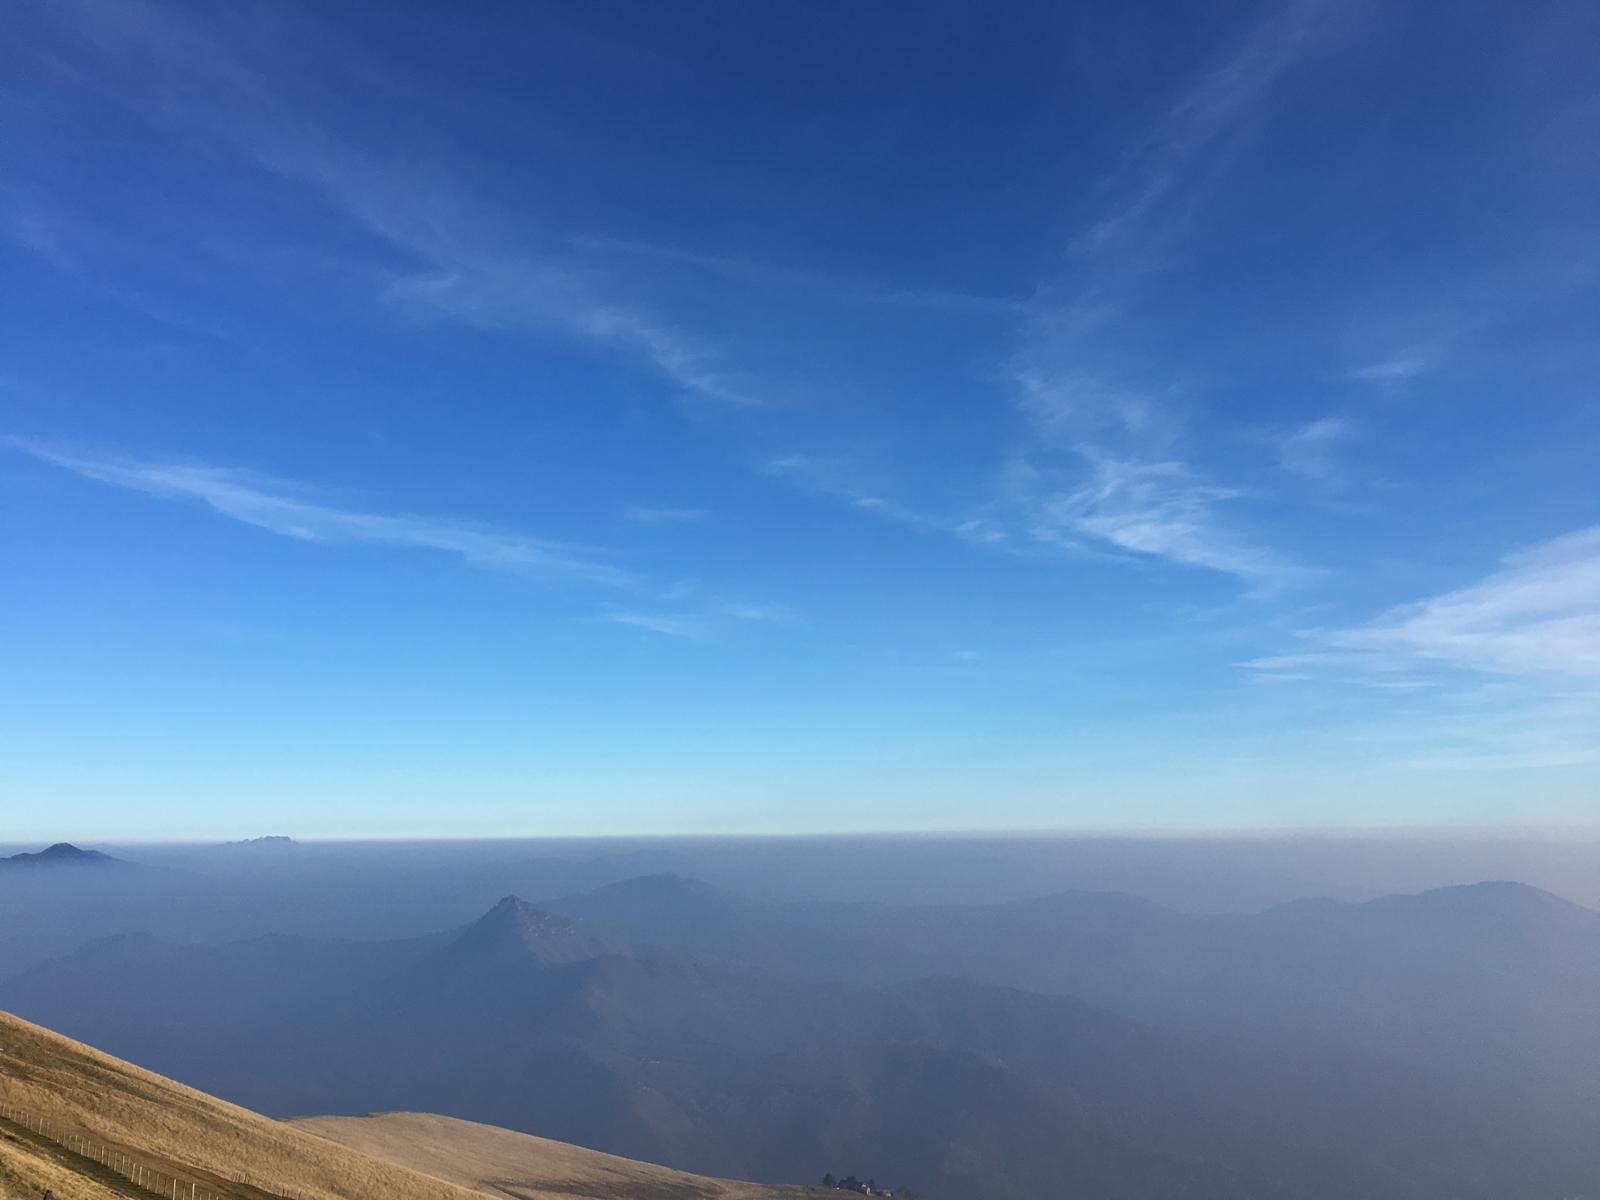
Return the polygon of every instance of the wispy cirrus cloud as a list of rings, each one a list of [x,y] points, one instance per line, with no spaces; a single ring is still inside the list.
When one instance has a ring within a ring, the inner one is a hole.
[[[1398,758],[1397,766],[1420,771],[1521,771],[1586,766],[1600,761],[1600,740],[1594,733],[1600,725],[1600,696],[1592,692],[1558,695],[1487,697],[1481,704],[1461,703],[1429,725],[1423,745]]]
[[[473,249],[431,259],[429,270],[394,277],[383,296],[392,305],[501,333],[562,332],[602,346],[614,347],[652,365],[660,374],[692,396],[736,408],[759,407],[763,402],[749,382],[728,366],[723,355],[706,340],[677,329],[641,308],[605,299],[578,273],[532,259]]]
[[[304,487],[248,471],[223,467],[87,455],[24,439],[8,439],[6,445],[95,482],[166,499],[199,503],[230,519],[291,539],[330,544],[366,544],[447,554],[474,568],[610,588],[627,587],[631,576],[588,548],[479,525],[426,516],[378,513],[333,505]]]
[[[1138,367],[1103,350],[1101,332],[1124,318],[1132,261],[1167,235],[1255,120],[1262,99],[1312,38],[1324,5],[1294,0],[1243,33],[1178,94],[1103,183],[1101,211],[1075,238],[1072,284],[1016,300],[847,280],[839,300],[1016,317],[1020,347],[1008,367],[1014,402],[1029,424],[1031,473],[1009,473],[1008,493],[978,511],[930,514],[883,488],[863,487],[815,453],[756,458],[764,474],[888,519],[1007,549],[1095,543],[1103,552],[1234,574],[1256,588],[1293,575],[1291,566],[1251,542],[1234,517],[1250,499],[1246,491],[1215,479],[1178,445],[1160,387],[1132,386]],[[670,381],[684,398],[722,410],[761,410],[774,390],[738,366],[719,340],[699,335],[634,297],[650,293],[619,283],[614,260],[647,256],[750,285],[750,293],[839,286],[823,273],[616,240],[560,237],[481,202],[429,159],[374,155],[313,119],[283,72],[258,69],[248,43],[224,44],[186,16],[133,1],[113,13],[95,4],[63,5],[59,11],[104,68],[104,83],[151,117],[235,154],[311,197],[386,252],[372,271],[379,299],[395,312],[515,335],[565,337],[608,349]],[[1010,484],[1026,476],[1035,492],[1018,497]]]
[[[1413,351],[1377,361],[1350,371],[1350,377],[1360,381],[1381,384],[1395,384],[1418,377],[1428,372],[1432,365],[1430,356],[1420,351]]]
[[[1180,195],[1194,197],[1196,177],[1206,174],[1230,141],[1254,121],[1259,101],[1312,41],[1329,8],[1323,0],[1292,0],[1272,7],[1267,17],[1228,47],[1127,151],[1120,167],[1101,185],[1113,198],[1101,215],[1080,233],[1074,244],[1081,253],[1098,254],[1120,249],[1117,245],[1135,235],[1147,240],[1149,222]]]
[[[1435,668],[1517,677],[1600,680],[1600,526],[1578,530],[1506,557],[1500,569],[1468,586],[1392,609],[1361,625],[1309,631],[1301,636],[1305,648],[1244,663],[1257,672],[1362,667],[1377,673]]]
[[[791,452],[767,457],[761,462],[760,469],[766,476],[784,480],[798,488],[843,502],[854,508],[908,524],[930,527],[936,524],[862,481],[866,473],[859,464],[836,456],[826,456],[803,452]]]
[[[703,619],[673,614],[646,612],[627,610],[616,610],[601,614],[595,619],[603,622],[639,629],[669,637],[692,641],[706,640],[710,632],[708,624]]]
[[[637,505],[630,505],[624,508],[622,515],[626,520],[640,524],[653,525],[690,524],[704,521],[709,515],[705,509],[689,507],[672,507]]]
[[[1600,759],[1600,525],[1575,531],[1507,556],[1497,570],[1465,586],[1393,608],[1359,624],[1303,631],[1294,647],[1240,664],[1250,680],[1311,689],[1326,704],[1330,685],[1360,695],[1358,719],[1341,733],[1358,739],[1362,757],[1417,771],[1552,770],[1589,767]]]
[[[668,609],[614,603],[593,619],[691,641],[709,641],[737,626],[799,626],[804,623],[792,608],[776,603],[701,597],[703,587],[690,583],[664,589],[618,566],[592,548],[473,523],[428,516],[374,512],[335,504],[314,489],[251,471],[216,466],[90,454],[28,439],[6,438],[0,444],[94,482],[167,500],[198,504],[232,520],[288,539],[330,545],[369,545],[448,555],[471,568],[608,591],[670,604]]]
[[[1577,531],[1508,557],[1501,569],[1473,585],[1391,611],[1368,625],[1324,635],[1331,646],[1351,653],[1410,658],[1484,672],[1518,675],[1553,675],[1600,679],[1600,530],[1599,526]]]
[[[716,611],[734,620],[749,623],[779,625],[796,625],[801,623],[798,614],[792,609],[784,605],[740,602],[723,602],[716,607]]]
[[[1089,469],[1071,469],[1072,484],[1062,487],[1060,481],[1034,490],[1032,534],[1036,540],[1069,549],[1089,546],[1107,548],[1135,557],[1153,559],[1232,575],[1261,590],[1273,590],[1304,574],[1304,570],[1239,537],[1219,514],[1224,506],[1240,493],[1198,480],[1186,465],[1177,461],[1118,459],[1086,447],[1077,456]]]
[[[1335,479],[1340,470],[1334,452],[1355,437],[1356,429],[1352,420],[1339,416],[1325,416],[1293,429],[1277,438],[1279,461],[1284,470],[1306,479],[1329,481]]]
[[[1028,434],[1005,477],[1007,505],[1021,517],[1025,535],[1044,545],[1074,550],[1092,546],[1104,552],[1233,575],[1260,593],[1306,578],[1309,571],[1256,542],[1233,515],[1251,498],[1248,490],[1220,481],[1183,451],[1183,428],[1166,397],[1172,382],[1150,384],[1147,364],[1115,351],[1143,277],[1160,259],[1154,249],[1168,242],[1252,126],[1272,88],[1313,40],[1328,7],[1319,0],[1300,0],[1279,7],[1233,42],[1180,93],[1101,184],[1105,205],[1069,245],[1078,266],[1064,300],[1030,313],[1004,374],[1012,383],[1011,400]]]
[[[597,617],[600,621],[639,629],[669,637],[692,641],[707,641],[736,624],[790,626],[800,624],[798,616],[787,606],[733,602],[714,602],[694,608],[662,610],[626,608],[608,610]]]
[[[797,289],[815,293],[837,303],[927,310],[966,315],[1018,316],[1030,313],[1036,306],[1032,298],[985,295],[938,288],[907,288],[860,276],[820,271],[733,255],[707,253],[625,239],[588,236],[569,239],[574,246],[601,254],[643,259],[685,267],[762,291],[791,293]]]
[[[1002,477],[1002,496],[994,511],[1020,526],[1012,547],[1028,543],[1070,551],[1092,550],[1138,560],[1157,561],[1234,576],[1259,594],[1304,580],[1312,572],[1257,542],[1240,528],[1231,511],[1252,499],[1248,490],[1218,482],[1183,456],[1181,425],[1153,391],[1120,385],[1111,371],[1085,372],[1065,363],[1053,372],[1041,361],[1059,350],[1035,348],[1015,364],[1013,401],[1030,434]],[[992,531],[994,515],[982,527]]]
[[[561,252],[561,242],[477,203],[445,170],[424,160],[381,157],[341,138],[296,103],[281,74],[264,71],[179,12],[134,0],[117,4],[63,3],[50,12],[77,52],[98,68],[98,86],[153,121],[206,140],[216,152],[233,154],[289,185],[306,189],[339,216],[410,263],[378,270],[378,299],[410,313],[501,332],[540,333],[573,338],[606,347],[653,369],[694,400],[739,407],[758,404],[755,391],[726,364],[718,347],[610,288],[599,272]],[[350,62],[347,73],[375,82],[366,64]],[[321,54],[334,51],[317,41]]]

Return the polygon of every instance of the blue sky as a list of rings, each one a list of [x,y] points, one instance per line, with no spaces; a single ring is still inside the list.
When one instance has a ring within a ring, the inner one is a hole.
[[[64,3],[16,5],[0,56],[0,259],[4,352],[0,365],[0,791],[14,837],[154,837],[1515,825],[1594,823],[1600,794],[1600,302],[1600,16],[1592,4],[1218,3],[495,6]]]

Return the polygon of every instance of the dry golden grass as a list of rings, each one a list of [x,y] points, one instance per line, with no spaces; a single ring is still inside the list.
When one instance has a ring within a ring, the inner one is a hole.
[[[77,1169],[70,1158],[22,1132],[0,1127],[0,1196],[8,1200],[41,1200],[47,1192],[56,1200],[126,1200],[127,1191],[107,1181],[91,1178]]]
[[[0,1013],[0,1102],[44,1119],[54,1128],[121,1148],[150,1166],[230,1200],[263,1200],[266,1191],[311,1200],[478,1200],[474,1193],[449,1183],[349,1149],[184,1086],[4,1013]],[[116,1193],[44,1184],[63,1200],[97,1200]],[[46,1179],[41,1165],[29,1163],[26,1170]],[[234,1182],[242,1177],[263,1187]]]
[[[728,1200],[796,1200],[800,1197],[831,1195],[811,1188],[771,1186],[722,1180],[687,1173],[495,1127],[424,1113],[386,1113],[363,1117],[319,1117],[295,1119],[291,1124],[372,1156],[380,1157],[453,1183],[518,1200]]]
[[[0,1011],[0,1103],[48,1122],[54,1139],[73,1134],[125,1152],[158,1171],[229,1200],[269,1200],[274,1194],[304,1200],[482,1200],[483,1193],[523,1200],[789,1200],[820,1194],[814,1189],[741,1183],[694,1175],[498,1128],[427,1114],[399,1113],[365,1117],[317,1117],[279,1123],[158,1075]],[[37,1200],[48,1188],[56,1200],[106,1200],[147,1195],[34,1135],[0,1122],[0,1199]]]

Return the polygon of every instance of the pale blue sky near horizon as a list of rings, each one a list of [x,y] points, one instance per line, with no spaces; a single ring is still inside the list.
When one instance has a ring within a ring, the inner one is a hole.
[[[0,832],[7,840],[584,834],[1593,825],[1600,810],[1600,11],[1590,4],[1218,3],[495,6],[444,14],[436,6],[23,1],[0,48],[0,581]]]

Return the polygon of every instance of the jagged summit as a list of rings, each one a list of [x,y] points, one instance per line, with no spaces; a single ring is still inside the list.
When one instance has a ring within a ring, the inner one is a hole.
[[[576,922],[541,908],[513,895],[505,897],[477,921],[467,928],[450,949],[456,954],[512,960],[533,959],[548,965],[588,960],[614,952],[614,947],[587,932]]]
[[[0,859],[0,864],[46,867],[65,866],[80,866],[114,864],[122,861],[98,851],[84,850],[70,843],[62,842],[54,844],[39,852],[21,853]]]

